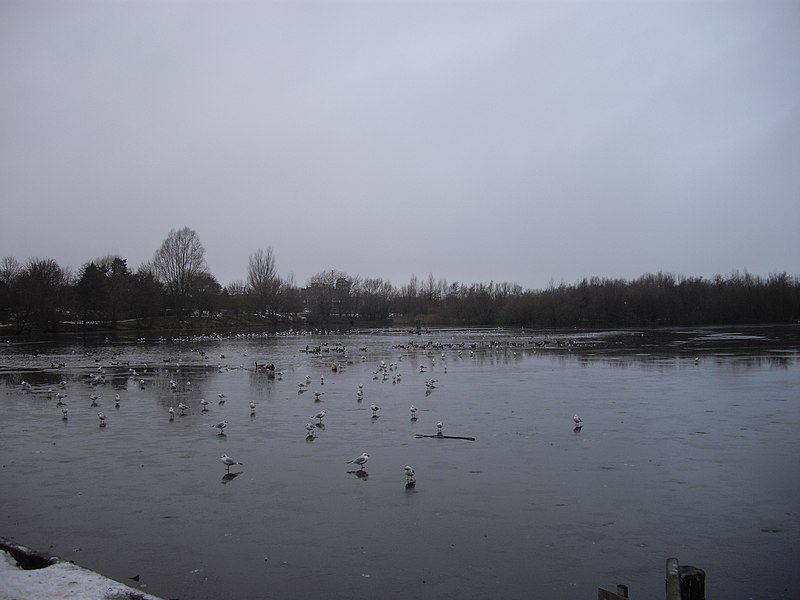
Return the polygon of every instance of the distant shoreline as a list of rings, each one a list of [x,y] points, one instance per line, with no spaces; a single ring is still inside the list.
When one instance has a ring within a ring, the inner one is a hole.
[[[251,337],[339,337],[381,335],[408,335],[412,343],[423,345],[447,335],[461,336],[472,333],[481,337],[480,348],[490,348],[494,344],[527,350],[608,353],[638,351],[657,353],[699,353],[711,351],[757,349],[774,350],[780,348],[800,351],[800,324],[717,325],[648,327],[570,328],[474,327],[433,326],[417,330],[404,327],[359,327],[348,330],[321,331],[317,330],[284,331],[277,334],[258,328],[244,326],[195,329],[166,327],[147,330],[124,330],[61,331],[55,334],[43,333],[8,335],[0,328],[0,344],[9,347],[52,344],[72,340],[82,340],[90,345],[167,342],[176,343],[194,343],[241,336]]]

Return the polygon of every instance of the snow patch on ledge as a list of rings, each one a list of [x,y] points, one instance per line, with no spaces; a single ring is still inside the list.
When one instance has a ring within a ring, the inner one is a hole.
[[[23,569],[12,555],[7,550],[0,550],[0,600],[65,600],[69,599],[92,600],[160,600],[155,597],[105,577],[72,563],[58,560],[43,568],[33,569]]]

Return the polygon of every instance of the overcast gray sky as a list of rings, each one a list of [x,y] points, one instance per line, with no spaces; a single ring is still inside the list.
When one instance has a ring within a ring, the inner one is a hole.
[[[0,0],[0,256],[48,257],[77,270],[86,261],[112,253],[126,258],[132,270],[150,258],[171,229],[187,226],[199,233],[211,271],[223,285],[245,277],[250,252],[272,246],[278,271],[302,285],[317,272],[333,269],[403,285],[413,275],[466,283],[510,281],[535,289],[592,276],[630,278],[656,271],[706,277],[738,270],[766,276],[771,272],[800,273],[800,2],[554,1],[148,1]]]

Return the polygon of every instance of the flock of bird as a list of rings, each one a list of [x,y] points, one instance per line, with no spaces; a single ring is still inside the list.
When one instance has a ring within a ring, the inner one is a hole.
[[[323,420],[327,414],[324,408],[309,417],[317,423],[307,422],[305,428],[307,439],[316,438],[316,431],[323,426]],[[382,373],[384,381],[388,380],[388,371],[394,371],[398,366],[396,362],[388,364],[384,361],[380,361],[377,369],[373,371],[374,379],[379,379]],[[357,466],[359,470],[352,472],[360,476],[365,476],[365,466],[369,459],[369,454],[365,452],[357,457],[345,463]],[[407,464],[403,469],[406,479],[406,487],[412,487],[416,484],[414,468]],[[230,467],[244,464],[223,453],[220,459],[226,469],[226,473],[230,474]],[[298,384],[298,394],[302,394],[309,390],[312,378],[309,374],[304,381]],[[364,384],[359,384],[355,394],[358,402],[363,401],[364,391]],[[381,407],[372,402],[370,408],[373,419],[377,419]],[[416,406],[410,405],[411,421],[416,421],[418,410]],[[224,429],[227,425],[227,421],[223,421],[213,426],[217,428],[220,434],[224,434]],[[325,392],[314,391],[314,402],[320,402]],[[425,382],[428,395],[433,387],[434,379]],[[401,377],[399,372],[392,376],[392,383],[400,383]],[[443,425],[441,421],[437,421],[437,432],[441,435]],[[313,352],[307,348],[304,352],[318,354],[322,351],[316,348]],[[339,364],[334,363],[331,369],[335,372],[340,370]],[[325,376],[320,375],[320,385],[325,385]],[[251,415],[255,409],[255,404],[250,401]],[[224,394],[220,393],[220,402],[224,402]],[[366,352],[366,346],[360,350]],[[255,366],[258,370],[258,361]],[[201,400],[201,404],[207,401]]]
[[[396,384],[402,381],[398,363],[381,360],[373,372],[373,379],[387,381],[391,372],[391,383]],[[326,410],[320,410],[311,416],[305,427],[307,439],[316,438],[318,429],[324,429],[323,421],[326,416]],[[66,404],[66,393],[61,391],[57,392],[50,388],[47,392],[49,398],[55,397],[64,421],[69,418],[69,410]],[[345,463],[359,468],[354,473],[361,476],[365,475],[365,466],[371,456],[365,452]],[[106,382],[105,370],[101,367],[97,367],[97,372],[88,375],[88,384],[93,387],[100,386]],[[244,464],[224,453],[220,458],[229,476],[231,467]],[[403,469],[408,487],[415,485],[415,469],[407,464]],[[210,426],[221,436],[225,436],[228,420],[224,419]],[[311,388],[311,378],[310,374],[298,385],[298,394],[303,394]],[[426,396],[436,389],[438,380],[427,378],[424,382]],[[182,400],[177,405],[178,416],[186,416],[191,406]],[[144,390],[145,380],[140,378],[140,373],[134,368],[128,368],[129,376],[138,379],[139,386]],[[100,394],[92,392],[89,396],[91,408],[99,407]],[[573,417],[574,430],[579,431],[583,426],[583,420],[576,413]],[[373,419],[378,419],[381,406],[371,402],[370,407]],[[356,400],[360,403],[364,397],[364,385],[359,384],[355,394]],[[211,402],[203,398],[199,400],[202,413],[208,413]],[[345,354],[343,363],[333,363],[332,368],[333,373],[343,369],[348,360]],[[100,427],[107,427],[108,419],[103,412],[97,413]],[[274,370],[274,366],[270,364],[267,370],[271,377],[282,378],[282,372]],[[418,419],[418,408],[412,404],[409,409],[412,422]],[[430,358],[430,368],[434,367],[437,361],[429,347],[424,353]],[[227,400],[226,393],[220,392],[217,396],[219,407],[223,406]],[[436,424],[436,436],[443,437],[443,423],[440,419]],[[173,392],[179,391],[178,381],[170,379],[168,388]],[[170,405],[168,409],[169,420],[174,421],[176,414],[176,408]],[[314,391],[314,402],[321,402],[324,391]],[[249,405],[251,417],[255,415],[257,404],[250,400]],[[24,391],[31,391],[32,387],[30,383],[22,381],[21,386]],[[116,409],[121,406],[120,394],[116,393],[114,398]],[[191,381],[186,381],[183,385],[185,391],[190,391],[192,387]],[[440,358],[443,364],[443,372],[446,373],[445,353],[443,351]],[[324,386],[325,378],[323,374],[319,380],[320,386]],[[424,373],[428,367],[420,365],[420,373]],[[261,372],[260,364],[256,361],[256,372]],[[141,368],[145,373],[149,372],[145,363]],[[66,388],[66,380],[61,380],[61,388]],[[458,349],[458,356],[462,357],[462,350]],[[470,356],[474,356],[474,349],[470,349]],[[359,349],[366,354],[366,347]],[[164,359],[165,364],[171,359]],[[219,369],[223,370],[222,365],[218,365]],[[367,360],[364,354],[362,361]],[[320,349],[313,353],[321,353]]]

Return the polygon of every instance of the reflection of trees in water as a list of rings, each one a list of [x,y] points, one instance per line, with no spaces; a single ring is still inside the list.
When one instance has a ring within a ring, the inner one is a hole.
[[[262,370],[256,370],[254,364],[252,369],[247,368],[249,387],[250,391],[259,398],[269,401],[273,396],[275,392],[275,383],[277,380],[276,376],[270,374]]]
[[[796,353],[791,356],[787,354],[771,354],[728,356],[713,356],[716,366],[729,368],[734,371],[742,371],[765,367],[776,369],[784,370],[788,369],[790,365],[798,360],[798,356]]]

